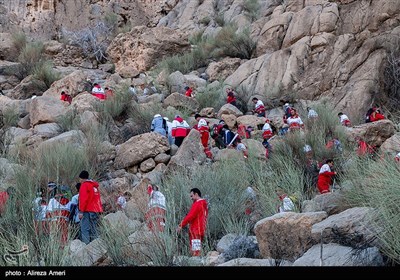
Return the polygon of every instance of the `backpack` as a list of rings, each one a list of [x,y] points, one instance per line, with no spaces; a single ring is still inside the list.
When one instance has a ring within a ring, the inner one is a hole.
[[[167,121],[163,118],[162,124],[162,128],[168,133],[168,128]]]
[[[78,205],[76,204],[71,204],[70,212],[68,217],[68,221],[73,224],[74,222],[75,224],[76,216],[77,216],[79,212]]]

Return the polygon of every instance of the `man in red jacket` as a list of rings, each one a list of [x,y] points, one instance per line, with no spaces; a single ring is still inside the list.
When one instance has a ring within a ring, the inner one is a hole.
[[[98,225],[100,213],[104,212],[103,211],[100,193],[98,188],[99,186],[98,182],[89,179],[89,175],[88,171],[83,170],[79,175],[81,186],[79,192],[79,214],[81,234],[81,241],[87,244],[89,243],[98,237]]]
[[[205,236],[206,224],[207,223],[208,209],[207,201],[201,198],[201,193],[198,188],[194,188],[190,190],[190,196],[193,202],[192,206],[189,212],[178,226],[177,231],[179,233],[183,227],[189,224],[189,236],[190,248],[193,256],[200,256],[201,247],[201,243]]]

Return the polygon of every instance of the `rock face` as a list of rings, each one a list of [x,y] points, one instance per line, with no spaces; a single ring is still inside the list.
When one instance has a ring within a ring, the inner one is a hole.
[[[179,31],[164,27],[148,28],[144,26],[140,26],[133,29],[131,32],[118,35],[112,42],[107,51],[111,59],[115,64],[117,73],[118,73],[123,77],[135,77],[140,73],[148,70],[164,57],[168,55],[172,55],[189,49],[190,46],[187,40],[187,35]]]
[[[61,29],[65,28],[69,30],[79,30],[105,18],[108,14],[116,14],[119,26],[126,24],[133,26],[143,25],[154,26],[162,16],[165,5],[164,1],[148,1],[144,0],[134,1],[103,0],[91,1],[82,0],[68,1],[46,0],[18,1],[10,0],[4,0],[0,2],[0,32],[4,31],[8,31],[17,25],[26,33],[33,35],[37,38],[46,39],[57,38]],[[173,8],[174,3],[169,3],[169,9]]]

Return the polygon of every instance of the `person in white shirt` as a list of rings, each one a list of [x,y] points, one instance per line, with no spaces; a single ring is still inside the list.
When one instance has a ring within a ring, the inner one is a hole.
[[[350,127],[351,125],[351,123],[347,115],[346,115],[341,112],[337,114],[339,115],[338,116],[340,120],[340,122],[342,125],[343,126]]]
[[[309,107],[307,107],[308,115],[308,119],[314,119],[318,118],[318,113],[313,109]]]
[[[299,116],[296,109],[292,108],[291,111],[291,116],[287,119],[287,123],[289,126],[289,131],[293,131],[298,130],[301,128],[304,128],[304,124],[302,120]]]
[[[295,211],[295,206],[293,202],[282,189],[277,189],[276,192],[281,202],[281,204],[278,209],[279,213],[287,212],[291,211]]]
[[[126,207],[127,201],[129,201],[130,200],[132,195],[131,194],[131,193],[127,191],[122,194],[120,194],[120,195],[117,199],[117,204],[121,209],[125,209]]]

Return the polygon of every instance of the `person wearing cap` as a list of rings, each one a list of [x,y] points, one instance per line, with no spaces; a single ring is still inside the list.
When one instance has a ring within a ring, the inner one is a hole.
[[[155,114],[151,123],[151,130],[152,132],[156,132],[162,135],[163,136],[167,136],[167,127],[166,120],[164,120],[160,114]]]
[[[175,118],[172,123],[172,136],[175,137],[175,145],[179,147],[182,143],[184,139],[188,134],[190,131],[190,127],[186,121],[178,115],[176,115]]]
[[[148,184],[147,192],[149,196],[148,209],[145,215],[146,224],[149,229],[154,232],[163,232],[165,227],[166,207],[166,201],[165,197],[159,190],[158,186],[154,185]]]
[[[400,163],[400,152],[398,153],[397,153],[395,157],[395,161],[398,163]]]
[[[81,235],[81,241],[88,244],[95,239],[98,238],[98,227],[100,215],[103,211],[103,209],[101,201],[101,197],[99,189],[99,185],[96,181],[89,179],[89,175],[88,171],[84,170],[80,172],[79,177],[81,185],[79,191],[79,214]]]
[[[278,207],[278,211],[279,213],[288,212],[294,212],[296,207],[295,206],[291,198],[280,188],[279,188],[275,190],[275,192],[279,199],[281,203],[282,204]]]

